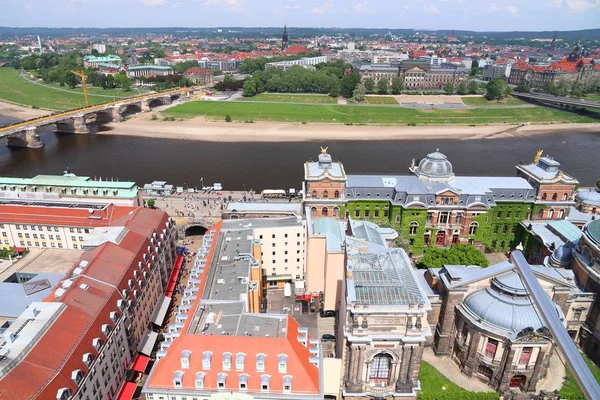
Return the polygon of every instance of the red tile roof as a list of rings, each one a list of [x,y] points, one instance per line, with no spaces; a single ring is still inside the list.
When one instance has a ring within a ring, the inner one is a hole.
[[[289,55],[293,55],[303,53],[308,53],[308,48],[302,45],[293,45],[286,48],[285,53]]]
[[[137,207],[117,206],[110,204],[103,209],[90,214],[88,208],[76,208],[23,205],[1,204],[0,207],[0,221],[7,223],[42,225],[73,226],[74,227],[95,227],[108,226],[131,211],[135,210]],[[90,218],[90,216],[97,216],[99,215],[103,218]]]

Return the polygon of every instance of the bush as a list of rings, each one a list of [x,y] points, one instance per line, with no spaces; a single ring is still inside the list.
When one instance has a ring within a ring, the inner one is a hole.
[[[153,121],[158,119],[157,115],[156,114],[152,114],[151,119],[152,121],[153,119]]]
[[[415,126],[418,124],[415,122],[411,122],[407,123],[407,126]]]
[[[155,204],[155,199],[148,199],[146,203],[150,208],[154,208]]]
[[[39,109],[39,107],[34,105],[33,104],[32,109]]]
[[[232,122],[232,119],[230,115],[228,113],[225,117],[225,122]]]
[[[251,119],[249,120],[244,120],[244,123],[253,123],[255,122]]]
[[[423,269],[430,268],[441,268],[445,265],[477,265],[482,267],[486,267],[490,264],[482,253],[472,245],[462,244],[452,245],[450,248],[440,248],[433,246],[426,248],[424,257],[416,261],[417,268]]]

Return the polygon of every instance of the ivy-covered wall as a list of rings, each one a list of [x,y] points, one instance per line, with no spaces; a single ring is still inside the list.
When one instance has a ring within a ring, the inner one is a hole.
[[[416,255],[423,254],[425,249],[424,238],[426,231],[432,229],[426,227],[427,209],[405,209],[400,206],[393,206],[390,201],[382,200],[354,200],[348,202],[345,207],[341,207],[342,216],[348,211],[349,218],[364,220],[365,219],[383,226],[389,226],[393,228],[402,236],[411,241],[411,252]],[[487,252],[505,252],[517,245],[519,241],[516,236],[519,222],[527,218],[530,212],[535,212],[540,206],[532,207],[532,203],[514,202],[501,202],[491,209],[474,218],[479,225],[474,235],[470,236],[474,241],[484,244]],[[410,225],[413,221],[419,224],[415,235],[410,235]]]

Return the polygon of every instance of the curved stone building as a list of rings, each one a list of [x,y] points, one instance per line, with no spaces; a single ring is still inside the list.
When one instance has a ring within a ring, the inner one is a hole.
[[[428,154],[425,158],[420,161],[418,166],[414,166],[414,159],[410,169],[410,171],[423,180],[428,181],[447,182],[451,180],[455,177],[453,170],[452,165],[447,158],[447,156],[439,152],[437,148],[436,151]]]
[[[585,213],[594,214],[600,214],[600,191],[593,189],[583,190],[578,192],[575,197],[576,206],[577,210]]]
[[[575,274],[580,285],[584,290],[597,294],[594,302],[581,329],[579,339],[579,343],[585,353],[591,357],[596,363],[600,363],[600,251],[600,220],[595,220],[586,224],[583,229],[583,235],[574,253],[574,257],[572,269]]]

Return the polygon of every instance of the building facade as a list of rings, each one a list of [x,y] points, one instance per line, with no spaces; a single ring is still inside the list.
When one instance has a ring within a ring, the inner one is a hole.
[[[505,64],[486,64],[483,68],[483,80],[488,81],[495,79],[500,79],[507,80],[509,77],[511,72],[512,64],[507,63]]]
[[[340,306],[340,329],[345,339],[342,350],[345,369],[342,390],[344,399],[385,399],[416,398],[420,385],[418,379],[423,349],[427,340],[432,334],[428,321],[428,313],[431,309],[431,304],[418,283],[407,254],[400,248],[388,248],[372,223],[356,222],[351,229],[353,236],[346,236],[346,251],[347,255],[345,293]]]
[[[162,76],[171,75],[174,73],[172,68],[170,66],[154,65],[137,65],[135,66],[129,66],[127,69],[127,75],[131,78],[139,78],[157,76]]]
[[[354,68],[361,74],[361,81],[368,79],[372,79],[376,84],[383,78],[387,79],[390,85],[395,77],[402,78],[404,90],[442,90],[447,83],[451,83],[455,86],[462,82],[466,82],[468,78],[468,71],[463,65],[459,66],[452,64],[444,63],[433,65],[426,61],[420,61],[408,60],[406,61],[401,61],[397,64],[369,64],[358,62],[354,64]]]
[[[546,157],[537,159],[531,164],[518,167],[519,177],[479,177],[455,176],[452,165],[444,154],[437,151],[428,155],[417,164],[414,160],[409,170],[413,175],[347,175],[341,162],[332,162],[331,154],[320,154],[319,162],[305,162],[304,203],[313,218],[328,217],[362,219],[393,227],[399,234],[409,239],[412,254],[421,254],[428,245],[444,246],[460,243],[469,243],[488,251],[506,251],[519,243],[514,243],[518,225],[523,219],[564,219],[573,201],[576,180],[561,171],[559,163]]]
[[[143,205],[141,193],[135,182],[105,180],[82,176],[77,176],[71,173],[66,173],[62,175],[39,175],[32,178],[22,178],[0,177],[0,199],[20,201],[19,199],[50,201],[56,200],[73,203],[90,203],[107,204],[111,203],[120,206],[139,206]]]
[[[200,85],[208,85],[213,83],[213,75],[212,70],[205,68],[190,68],[184,72],[184,78],[188,79],[195,84]]]
[[[483,381],[501,393],[516,389],[525,392],[539,392],[536,388],[540,381],[554,378],[547,374],[554,349],[554,341],[530,298],[527,290],[510,262],[506,261],[483,269],[476,266],[446,266],[440,269],[417,270],[421,280],[430,290],[428,296],[433,306],[429,322],[435,329],[433,348],[436,355],[450,357],[459,367],[463,374]],[[554,303],[557,313],[565,322],[565,328],[575,337],[585,319],[594,298],[594,293],[583,292],[578,288],[572,270],[533,264],[532,269],[542,287]]]

